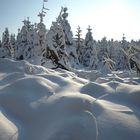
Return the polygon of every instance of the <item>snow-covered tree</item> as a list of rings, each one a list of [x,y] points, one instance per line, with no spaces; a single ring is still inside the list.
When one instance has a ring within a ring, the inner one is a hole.
[[[60,14],[58,18],[60,18],[58,20],[60,24],[62,27],[65,37],[65,41],[66,45],[72,45],[73,43],[73,36],[70,25],[67,19],[68,15],[67,10],[68,10],[65,6],[64,8],[62,7]],[[62,12],[62,16],[61,14]]]
[[[81,33],[82,31],[79,25],[76,32],[76,35],[75,36],[77,37],[75,41],[77,43],[75,43],[77,50],[77,52],[79,63],[83,64],[82,63],[82,61],[83,57],[82,59],[83,55],[83,50],[84,42],[82,38],[81,37]]]
[[[127,58],[128,61],[127,61],[129,65],[129,69],[131,72],[131,69],[136,69],[138,75],[140,76],[140,47],[136,45],[134,46],[129,46],[129,49],[125,50],[123,50],[124,53]]]
[[[16,47],[15,56],[17,60],[20,60],[27,59],[31,58],[31,51],[33,47],[31,40],[30,32],[31,30],[31,24],[29,20],[29,17],[28,19],[23,21],[24,25],[23,25],[21,30],[18,31],[17,39],[16,43]]]
[[[41,61],[41,65],[44,65],[45,63],[45,59],[47,54],[46,45],[46,34],[47,32],[45,24],[43,22],[43,18],[45,15],[42,11],[41,14],[40,12],[38,16],[40,17],[40,21],[37,25],[37,31],[39,42],[39,48],[38,48],[41,58],[42,56]],[[36,38],[37,40],[37,37]]]
[[[3,54],[2,49],[2,44],[0,39],[0,59],[2,56],[2,52]]]
[[[120,61],[121,65],[121,69],[124,69],[122,70],[126,69],[125,70],[130,68],[129,67],[128,61],[126,56],[122,50],[123,48],[124,51],[128,50],[129,44],[126,40],[126,38],[124,34],[123,35],[121,43],[121,48],[120,52],[121,58],[121,63]]]
[[[98,62],[99,60],[98,66],[100,70],[100,67],[103,67],[103,63],[104,57],[107,58],[108,56],[108,42],[105,36],[103,39],[102,37],[102,40],[98,42]]]
[[[62,28],[57,22],[53,22],[51,27],[48,33],[47,34],[46,40],[47,44],[47,58],[51,59],[54,64],[57,67],[55,68],[60,68],[67,69],[68,71],[69,67],[68,56],[66,52],[65,38],[64,33]]]
[[[36,31],[36,28],[31,23],[29,20],[29,17],[28,19],[23,21],[24,25],[22,26],[21,31],[19,28],[16,42],[15,51],[15,57],[17,60],[21,60],[23,59],[27,60],[32,58],[35,54],[36,51],[40,52],[37,50],[35,51],[36,44],[38,45],[39,43],[39,39],[35,36],[39,36],[38,35]],[[38,43],[36,43],[37,41]]]
[[[18,34],[17,35],[15,47],[14,58],[17,60],[22,60],[23,58],[23,54],[22,53],[23,51],[22,50],[23,48],[21,44],[22,44],[22,38],[21,31],[22,30],[18,29]]]
[[[24,58],[24,52],[25,48],[28,43],[27,34],[28,31],[27,30],[26,23],[25,25],[26,20],[23,21],[24,24],[21,29],[21,31],[19,28],[18,32],[16,44],[16,49],[15,56],[17,60],[23,60]]]
[[[123,34],[122,41],[121,42],[121,46],[123,49],[124,50],[128,50],[129,46],[129,44],[126,40],[125,34]]]
[[[113,68],[112,67],[113,62],[114,63],[116,63],[109,58],[105,58],[104,56],[103,64],[104,64],[102,68],[100,70],[102,74],[107,74],[112,73]]]
[[[27,45],[25,46],[24,55],[24,59],[28,60],[29,59],[34,56],[34,26],[29,23],[30,25],[28,29],[27,36]]]
[[[0,57],[5,58],[10,58],[11,57],[11,53],[10,42],[10,37],[8,28],[5,28],[5,30],[2,35],[2,42],[0,54]]]
[[[11,34],[10,37],[10,43],[11,53],[11,57],[14,58],[15,56],[15,47],[16,43],[15,34]]]
[[[109,46],[108,50],[108,54],[109,58],[114,59],[114,51],[115,49],[114,44],[114,40],[112,39],[108,41],[108,46]]]
[[[59,15],[57,19],[57,24],[58,22],[61,26],[63,30],[65,37],[66,50],[69,57],[68,60],[69,58],[68,62],[69,60],[71,67],[72,67],[76,68],[79,64],[79,60],[78,60],[76,48],[74,44],[73,37],[73,36],[70,25],[67,19],[68,15],[67,10],[69,10],[65,7],[62,7]]]
[[[118,65],[120,62],[120,54],[119,56],[120,52],[120,48],[121,46],[119,41],[114,41],[112,38],[108,43],[108,47],[109,45],[108,50],[108,57],[115,63],[110,63],[110,64],[112,68],[112,70],[117,70],[118,68],[119,70]]]
[[[82,64],[87,67],[94,69],[98,68],[97,67],[97,62],[98,64],[97,60],[97,56],[96,47],[94,44],[94,40],[93,39],[91,30],[92,30],[90,27],[90,25],[87,30],[88,30],[88,31],[85,38],[83,52],[82,51],[83,55]]]
[[[5,57],[4,48],[2,47],[2,43],[0,39],[0,58],[4,58]]]
[[[32,24],[32,33],[31,34],[32,38],[33,42],[32,40],[33,44],[33,56],[38,57],[42,56],[42,52],[39,39],[40,38],[38,34],[38,30],[39,30],[37,27],[37,26],[36,22],[33,26]]]

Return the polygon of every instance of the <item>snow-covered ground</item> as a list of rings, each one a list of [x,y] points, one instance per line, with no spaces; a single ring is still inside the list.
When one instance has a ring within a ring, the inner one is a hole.
[[[33,65],[25,61],[16,62],[16,61],[5,59],[0,59],[0,140],[133,140],[140,140],[140,78],[136,77],[135,73],[131,74],[127,72],[124,72],[104,74],[102,72],[92,71],[79,71],[69,72],[59,69],[56,71],[39,66]]]

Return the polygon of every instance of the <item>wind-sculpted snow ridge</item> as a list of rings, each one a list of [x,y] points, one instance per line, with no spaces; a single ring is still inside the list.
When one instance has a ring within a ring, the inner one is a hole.
[[[103,77],[99,77],[99,72],[90,72],[92,74],[98,74],[90,77],[97,77],[92,81],[78,77],[80,75],[74,73],[59,69],[56,71],[42,67],[42,66],[33,65],[25,61],[16,62],[16,61],[5,59],[0,59],[0,140],[109,140],[139,140],[140,136],[140,84],[140,79],[135,77],[125,77],[121,78],[116,75],[107,75]],[[88,72],[88,78],[90,75]]]

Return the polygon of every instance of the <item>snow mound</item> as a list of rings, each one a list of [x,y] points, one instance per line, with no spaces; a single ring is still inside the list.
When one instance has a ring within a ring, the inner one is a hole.
[[[109,93],[109,88],[106,88],[106,87],[102,85],[97,83],[90,82],[88,83],[84,86],[81,88],[81,93],[88,94],[89,95],[97,98],[106,94]]]
[[[7,117],[5,116],[4,115],[1,111],[0,114],[0,138],[1,140],[16,139],[18,138],[18,130],[16,126],[10,121],[9,121]]]
[[[77,75],[77,76],[87,79],[91,81],[94,81],[102,75],[101,73],[95,70],[90,71],[80,70],[74,70],[74,73],[78,74]]]
[[[108,138],[112,140],[120,140],[124,139],[131,140],[139,140],[140,136],[140,91],[139,78],[133,78],[133,81],[137,82],[137,84],[129,84],[129,78],[127,83],[125,78],[116,77],[111,78],[110,74],[105,76],[103,81],[97,82],[90,82],[90,77],[93,81],[102,79],[96,72],[82,72],[81,77],[78,77],[79,72],[74,73],[59,69],[56,71],[39,66],[31,64],[25,61],[16,62],[16,61],[5,59],[0,59],[0,140],[72,140],[108,140]],[[83,77],[88,79],[80,78]]]

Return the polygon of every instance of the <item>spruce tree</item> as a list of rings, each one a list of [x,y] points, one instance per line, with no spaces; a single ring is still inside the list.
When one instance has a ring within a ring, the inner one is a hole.
[[[126,38],[125,35],[123,34],[122,41],[121,41],[121,50],[120,50],[121,60],[120,60],[121,62],[120,61],[121,65],[120,65],[120,69],[125,70],[129,69],[129,64],[128,64],[128,60],[125,54],[124,54],[124,51],[128,50],[129,45],[128,42],[126,41]],[[123,50],[125,50],[123,51]]]
[[[117,66],[119,54],[120,50],[119,52],[120,47],[119,49],[120,43],[118,41],[114,41],[112,38],[108,43],[109,48],[108,49],[108,57],[115,63],[110,63],[110,64],[112,68],[112,70],[116,70],[117,68]]]
[[[23,54],[22,48],[23,50],[22,43],[22,36],[21,31],[22,30],[18,29],[18,32],[16,40],[15,49],[14,56],[16,60],[22,60],[23,59],[23,55],[22,52]]]
[[[8,28],[5,28],[5,30],[2,35],[2,43],[1,56],[0,57],[5,58],[10,58],[11,56],[11,52],[10,41],[10,37]]]
[[[104,58],[108,58],[108,42],[106,38],[107,37],[103,37],[101,41],[98,42],[98,62],[99,60],[98,66],[99,70],[102,66],[103,68],[104,63],[102,62],[104,62]]]
[[[47,37],[46,43],[47,41],[47,58],[51,59],[54,64],[56,67],[57,68],[62,68],[68,70],[69,68],[68,56],[66,52],[66,48],[65,39],[64,33],[62,28],[57,22],[53,22],[51,27],[48,33],[47,32],[47,36],[46,39]]]
[[[71,66],[71,67],[75,68],[79,65],[79,61],[77,55],[76,49],[77,49],[74,44],[72,30],[71,32],[71,27],[67,19],[68,17],[68,12],[67,14],[68,9],[66,7],[62,7],[59,15],[57,19],[57,24],[58,22],[61,26],[63,30],[65,37],[66,50],[69,57],[67,58],[70,60],[68,60]]]
[[[17,60],[21,60],[26,59],[26,60],[30,59],[33,55],[34,43],[33,45],[34,39],[34,29],[29,20],[29,17],[28,19],[23,21],[24,25],[23,25],[21,30],[18,31],[17,39],[16,43],[15,56]]]
[[[67,10],[69,10],[65,7],[63,8],[62,6],[62,9],[61,9],[63,13],[61,14],[63,15],[59,15],[59,19],[60,17],[59,22],[62,27],[65,37],[65,41],[66,45],[72,45],[73,43],[73,36],[70,25],[67,19],[68,15]]]
[[[34,24],[33,26],[29,20],[29,18],[25,21],[27,32],[27,44],[25,46],[24,52],[23,56],[25,60],[31,59],[31,56],[32,58],[34,51],[33,53],[34,47],[34,42],[33,44],[34,40]]]
[[[33,56],[37,57],[41,57],[42,55],[42,50],[41,50],[39,38],[40,38],[38,34],[38,30],[37,25],[35,22],[34,26],[32,25],[34,28],[32,29],[33,33],[32,32],[33,38],[33,44],[34,48],[33,52]]]
[[[15,34],[11,34],[10,37],[10,43],[11,53],[11,57],[14,58],[15,58],[15,47],[16,43]]]
[[[43,18],[45,15],[43,12],[39,13],[38,17],[39,16],[40,17],[40,21],[37,25],[37,32],[39,41],[39,45],[40,49],[39,53],[42,53],[40,54],[41,58],[41,65],[44,65],[45,64],[46,52],[47,54],[46,47],[46,32],[47,32],[45,24],[43,22]]]
[[[4,58],[4,48],[3,50],[1,39],[0,41],[0,58]]]
[[[18,30],[17,40],[16,45],[16,58],[17,60],[21,60],[25,59],[25,53],[24,52],[28,44],[29,44],[28,40],[28,36],[27,33],[28,35],[27,21],[28,20],[24,20],[23,22],[24,24],[21,29],[22,30]]]
[[[91,30],[92,30],[90,27],[90,25],[87,30],[88,30],[88,31],[85,38],[83,52],[83,56],[82,63],[84,66],[94,69],[98,68],[97,67],[97,55],[96,48],[94,44],[94,40],[93,39]]]
[[[83,55],[83,49],[84,43],[82,38],[81,37],[82,34],[81,33],[82,31],[79,25],[76,32],[76,35],[75,36],[77,37],[75,43],[76,41],[76,46],[77,50],[75,51],[77,51],[78,59],[79,63],[82,64],[82,61],[83,57],[82,59]]]

